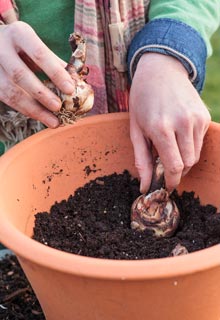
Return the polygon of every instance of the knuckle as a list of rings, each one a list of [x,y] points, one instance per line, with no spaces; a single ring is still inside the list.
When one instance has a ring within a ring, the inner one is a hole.
[[[202,119],[200,120],[202,124],[209,125],[209,124],[211,120],[211,116],[208,110],[205,108],[205,111],[201,114],[200,118]]]
[[[164,120],[160,120],[159,122],[156,122],[152,128],[154,128],[153,131],[154,132],[158,135],[158,131],[159,133],[159,134],[165,137],[167,137],[170,129],[170,125],[168,121]]]
[[[43,88],[39,88],[39,90],[32,91],[32,95],[34,98],[35,99],[45,106],[50,107],[51,107],[51,99],[53,99],[52,103],[55,99],[59,102],[58,97],[48,90]]]
[[[46,123],[46,119],[48,119],[48,114],[45,110],[44,108],[34,108],[29,116],[29,117],[38,121],[41,121],[42,123]]]
[[[142,172],[143,170],[143,166],[139,159],[135,159],[135,166],[139,172]]]
[[[25,75],[25,70],[23,68],[19,67],[14,67],[11,72],[11,77],[13,81],[17,84],[21,82],[23,79]]]
[[[31,114],[28,110],[27,108],[23,107],[21,111],[20,112],[25,116],[28,118],[32,118]]]
[[[7,25],[7,28],[5,30],[6,32],[11,34],[12,35],[14,39],[16,39],[18,35],[22,35],[26,33],[28,31],[32,29],[28,24],[22,21],[16,21],[12,23]]]
[[[16,22],[18,21],[14,22],[10,24],[7,25],[3,30],[3,34],[5,34],[7,38],[9,35],[13,35],[18,30],[19,26],[18,22]]]
[[[42,101],[47,101],[48,97],[49,98],[44,89],[40,89],[35,91],[34,89],[32,92],[33,97],[37,100]]]
[[[168,170],[168,171],[170,174],[170,175],[174,176],[172,175],[177,175],[181,174],[184,168],[184,167],[183,163],[175,163],[177,164],[173,164]]]
[[[59,81],[60,83],[63,77],[63,69],[62,71],[58,68],[52,72],[51,77],[50,77],[52,81],[58,83]]]
[[[36,47],[34,52],[33,53],[33,57],[35,61],[40,61],[44,60],[45,56],[45,51],[44,47],[39,45],[39,46]]]
[[[193,160],[192,158],[187,158],[184,162],[184,167],[185,169],[189,169],[194,165],[196,160],[194,156]]]
[[[27,111],[26,116],[27,116],[33,119],[37,120],[41,119],[41,111],[40,111],[36,108],[31,109],[29,112],[27,109],[26,113]]]
[[[33,100],[30,108],[30,101],[26,101],[25,105],[24,103],[23,105],[22,112],[26,117],[31,118],[37,120],[39,120],[41,115],[41,108],[38,108],[35,101]]]
[[[18,104],[22,97],[22,91],[14,86],[9,86],[11,85],[7,86],[7,92],[6,90],[4,94],[3,92],[2,100],[7,104],[10,106],[14,106]]]
[[[192,120],[192,116],[187,112],[184,114],[182,114],[179,120],[179,124],[183,129],[188,130],[191,126]]]

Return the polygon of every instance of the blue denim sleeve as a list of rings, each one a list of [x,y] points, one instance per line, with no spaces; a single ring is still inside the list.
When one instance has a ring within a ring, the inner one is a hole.
[[[204,40],[197,31],[190,26],[178,20],[167,18],[162,18],[158,19],[155,19],[146,24],[134,37],[128,49],[127,59],[129,74],[131,81],[140,58],[145,52],[157,52],[166,55],[172,56],[178,59],[184,66],[188,72],[190,80],[199,93],[201,92],[204,84],[206,68],[207,49]]]

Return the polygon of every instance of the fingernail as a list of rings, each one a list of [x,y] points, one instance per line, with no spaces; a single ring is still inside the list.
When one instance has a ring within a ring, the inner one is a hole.
[[[53,128],[57,128],[59,125],[59,120],[57,118],[53,117],[46,119],[45,122],[46,126],[53,129]]]
[[[69,94],[73,92],[75,87],[74,86],[71,82],[67,81],[66,81],[62,84],[63,90],[64,92]]]
[[[51,99],[50,103],[50,107],[51,111],[59,111],[61,107],[61,101],[56,99]]]

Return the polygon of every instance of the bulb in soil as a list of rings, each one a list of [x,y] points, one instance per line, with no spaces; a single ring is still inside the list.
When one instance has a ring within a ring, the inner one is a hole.
[[[147,229],[153,231],[156,237],[168,237],[172,235],[175,231],[178,225],[179,219],[179,211],[174,201],[170,200],[168,192],[162,188],[159,190],[157,190],[147,195],[142,195],[135,200],[132,206],[131,228],[136,230],[143,231]]]
[[[168,191],[161,187],[164,183],[163,175],[164,171],[162,165],[158,157],[155,165],[149,194],[144,194],[140,196],[133,202],[131,210],[131,228],[140,231],[149,230],[153,231],[154,237],[169,237],[173,235],[178,226],[180,216],[179,211],[174,201],[170,199]]]

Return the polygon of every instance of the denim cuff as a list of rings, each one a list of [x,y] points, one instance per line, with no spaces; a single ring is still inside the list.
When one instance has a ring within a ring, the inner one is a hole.
[[[205,78],[206,66],[207,50],[205,42],[198,32],[190,26],[178,20],[167,18],[158,18],[160,19],[155,19],[146,24],[134,37],[128,49],[127,61],[128,65],[130,79],[132,79],[141,56],[147,52],[155,52],[175,57],[182,63],[188,72],[190,80],[198,92],[200,93],[203,87]]]

